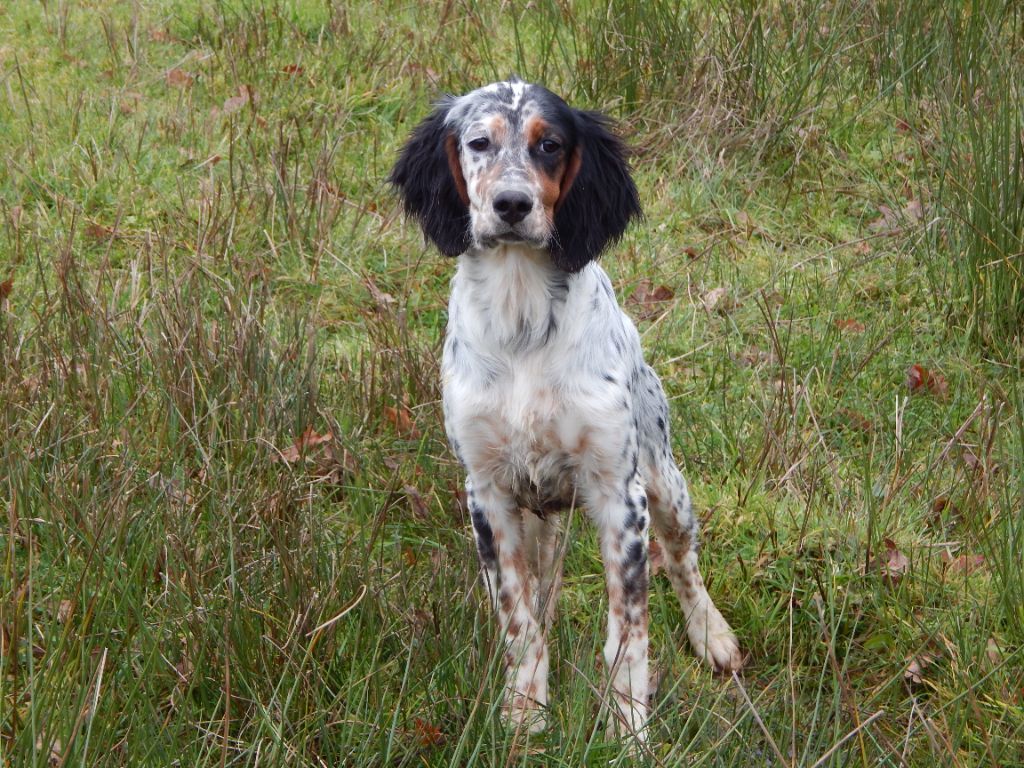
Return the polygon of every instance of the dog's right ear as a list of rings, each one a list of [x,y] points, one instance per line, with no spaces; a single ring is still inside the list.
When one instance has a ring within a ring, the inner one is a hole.
[[[441,102],[437,107],[414,131],[401,152],[388,180],[399,191],[406,214],[418,220],[426,236],[447,256],[458,256],[471,246],[470,218],[465,180],[460,166],[458,140],[451,127],[445,124],[445,119],[452,102],[450,98]]]

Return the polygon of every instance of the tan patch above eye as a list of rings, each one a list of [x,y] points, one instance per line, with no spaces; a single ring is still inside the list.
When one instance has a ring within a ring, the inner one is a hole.
[[[507,138],[507,124],[505,120],[502,116],[498,115],[491,118],[488,128],[492,138],[492,142],[499,145],[504,144]]]
[[[536,116],[528,119],[525,126],[525,133],[527,140],[528,146],[532,147],[539,143],[549,131],[549,125],[541,118]]]

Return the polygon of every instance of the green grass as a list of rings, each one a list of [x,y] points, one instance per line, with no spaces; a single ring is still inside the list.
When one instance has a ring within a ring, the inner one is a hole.
[[[398,147],[435,97],[518,72],[623,122],[647,216],[604,261],[622,301],[637,315],[646,350],[671,395],[674,442],[706,521],[702,562],[711,590],[751,657],[739,681],[714,677],[688,651],[679,609],[663,576],[652,579],[652,654],[661,675],[646,761],[657,766],[1024,766],[1024,390],[1021,379],[1021,13],[1014,3],[699,2],[486,4],[310,1],[81,3],[50,0],[0,7],[0,425],[0,766],[323,766],[606,765],[625,755],[600,724],[603,577],[592,530],[575,515],[560,618],[552,633],[552,727],[527,743],[500,726],[499,639],[479,583],[458,472],[442,433],[436,366],[451,262],[427,248],[383,184]],[[654,310],[628,302],[642,279],[671,288],[675,298]],[[908,389],[908,369],[917,363],[942,379],[934,391]],[[307,428],[332,439],[289,451]],[[908,561],[886,576],[889,549]]]

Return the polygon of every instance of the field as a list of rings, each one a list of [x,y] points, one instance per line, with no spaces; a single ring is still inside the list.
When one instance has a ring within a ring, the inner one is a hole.
[[[539,0],[533,3],[253,1],[45,0],[0,6],[0,766],[50,766],[936,766],[1024,766],[1024,58],[1024,12],[1014,0],[730,2]],[[560,617],[551,635],[553,704],[547,732],[527,739],[499,723],[501,641],[481,587],[459,472],[442,434],[437,368],[452,262],[427,246],[384,183],[400,144],[438,96],[517,74],[615,118],[628,143],[646,217],[602,261],[671,397],[673,444],[704,522],[701,561],[710,589],[750,656],[741,676],[713,676],[688,650],[678,605],[663,573],[651,577],[652,661],[659,679],[648,747],[635,756],[604,732],[604,585],[595,537],[582,512],[573,514]]]

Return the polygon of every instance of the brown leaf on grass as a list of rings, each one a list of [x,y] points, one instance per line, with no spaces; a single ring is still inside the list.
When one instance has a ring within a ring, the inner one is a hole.
[[[248,89],[244,88],[239,88],[239,94],[228,98],[224,102],[222,106],[222,110],[224,114],[232,114],[239,111],[249,104],[250,100]]]
[[[177,67],[174,67],[167,71],[165,78],[166,85],[169,87],[184,89],[190,87],[195,79],[195,77],[192,73]]]
[[[691,246],[683,247],[683,254],[687,256],[691,260],[697,259],[700,255],[696,248]]]
[[[837,412],[844,424],[858,431],[868,434],[874,432],[874,426],[872,421],[859,412],[850,408],[844,407],[837,410]]]
[[[429,519],[430,515],[428,505],[418,490],[413,485],[405,485],[404,489],[406,496],[409,501],[411,510],[414,516],[422,520]]]
[[[865,325],[862,323],[854,319],[837,319],[835,322],[835,327],[840,331],[854,333],[863,333],[865,330]]]
[[[731,294],[729,289],[725,287],[719,286],[706,292],[701,299],[703,305],[707,312],[711,312],[716,311],[721,314],[724,314],[740,305]]]
[[[0,282],[0,302],[9,298],[13,288],[14,280],[13,275],[6,280]]]
[[[988,660],[992,667],[998,666],[1003,661],[1003,654],[995,638],[990,636],[987,641],[985,653]]]
[[[95,222],[91,222],[84,228],[85,235],[91,239],[98,241],[105,240],[112,238],[115,233],[113,229]]]
[[[648,558],[650,570],[650,576],[653,576],[660,572],[664,569],[664,556],[662,548],[659,542],[652,538],[649,543],[648,552]]]
[[[880,570],[884,580],[893,585],[899,582],[903,575],[909,568],[910,562],[906,555],[900,551],[891,539],[886,538],[884,542],[886,550],[884,554],[874,559],[874,566]]]
[[[444,736],[439,727],[423,719],[416,717],[414,720],[414,727],[417,740],[421,746],[425,747],[438,746],[444,742]]]
[[[329,442],[333,439],[333,435],[330,431],[320,436],[310,424],[300,436],[296,439],[292,445],[282,450],[279,457],[275,456],[274,458],[290,464],[298,461],[300,457],[307,453],[309,449]]]
[[[416,439],[421,435],[413,420],[411,410],[405,405],[401,403],[398,407],[384,406],[383,410],[385,418],[395,429],[401,436],[411,439]]]
[[[948,383],[942,375],[932,371],[918,364],[913,364],[908,368],[906,383],[908,388],[912,394],[920,394],[927,393],[944,400],[948,394]]]
[[[70,618],[72,616],[74,605],[71,600],[64,599],[60,601],[56,614],[57,622],[64,625]]]
[[[969,575],[985,565],[985,557],[982,555],[971,555],[965,554],[954,557],[948,550],[943,550],[939,556],[945,567],[954,572],[960,572],[965,575]]]
[[[920,222],[924,217],[924,208],[918,199],[911,199],[901,210],[897,211],[886,205],[878,205],[880,216],[876,219],[868,223],[868,229],[874,233],[886,235],[895,234],[901,230],[904,223],[911,223]]]
[[[924,682],[924,670],[936,660],[935,656],[926,653],[922,653],[908,658],[908,662],[904,672],[904,680],[909,684],[915,686],[921,686]]]
[[[167,30],[157,27],[149,28],[148,35],[148,39],[152,42],[164,43],[173,41],[174,39],[172,35]]]
[[[296,64],[289,64],[282,67],[281,70],[282,73],[293,76],[302,75],[304,72],[304,67],[300,65]]]
[[[638,284],[636,288],[626,301],[627,305],[633,307],[637,316],[641,319],[650,320],[664,311],[666,302],[671,301],[675,295],[673,289],[663,285],[655,287],[649,278],[644,278]]]
[[[365,284],[378,310],[386,310],[398,302],[395,297],[379,288],[371,276],[367,276],[365,280]]]

